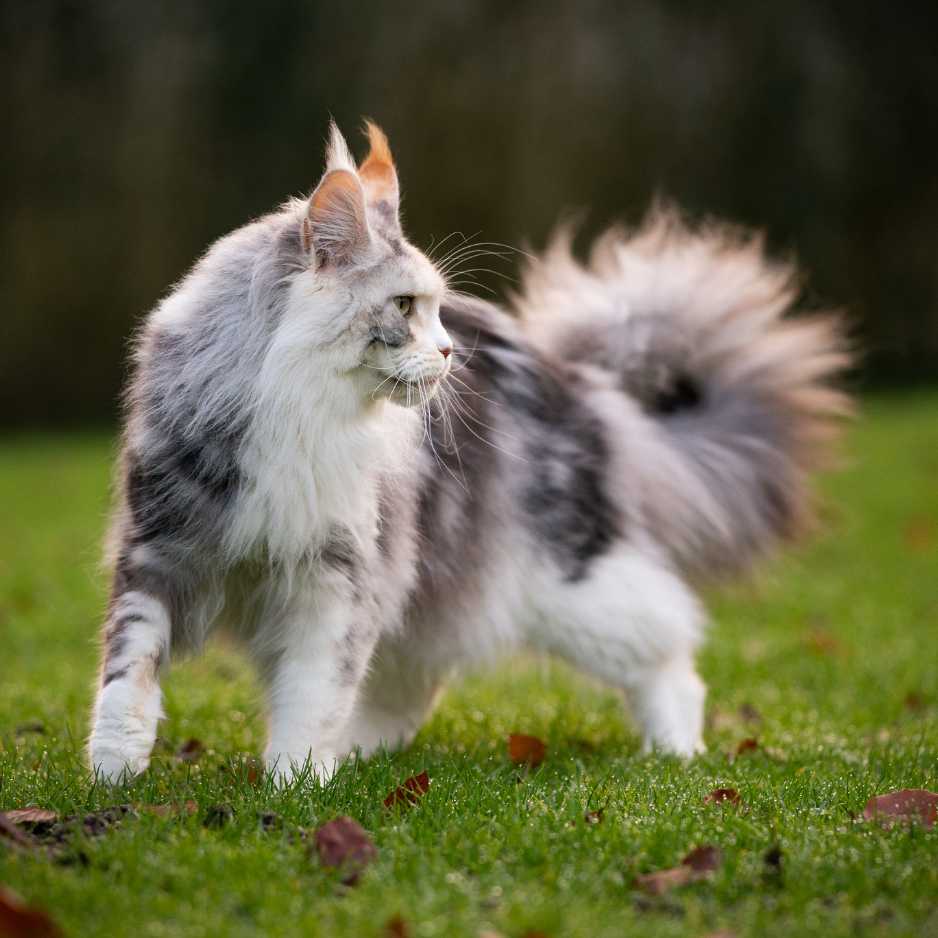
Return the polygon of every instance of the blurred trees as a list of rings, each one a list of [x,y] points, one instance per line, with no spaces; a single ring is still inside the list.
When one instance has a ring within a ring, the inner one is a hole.
[[[656,193],[674,198],[694,215],[712,214],[768,229],[772,249],[797,255],[810,272],[805,294],[812,304],[846,306],[858,325],[872,379],[911,381],[938,377],[938,52],[934,4],[823,4],[802,0],[774,4],[588,0],[510,2],[455,0],[405,4],[208,0],[193,4],[108,0],[7,0],[0,9],[0,79],[7,99],[1,181],[4,211],[0,220],[0,424],[75,424],[113,417],[132,327],[211,240],[317,181],[328,115],[333,114],[352,139],[362,115],[372,116],[388,130],[403,179],[408,230],[421,246],[457,230],[489,240],[540,245],[560,215],[585,207],[587,234],[616,219],[637,220]]]

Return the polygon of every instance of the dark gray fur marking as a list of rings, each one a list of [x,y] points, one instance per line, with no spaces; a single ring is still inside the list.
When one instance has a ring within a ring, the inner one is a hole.
[[[404,345],[413,340],[413,335],[407,320],[396,308],[389,309],[379,308],[374,311],[370,336],[373,341],[379,341],[390,347],[396,348]]]
[[[361,580],[364,562],[360,552],[350,532],[342,526],[334,526],[327,541],[321,550],[321,560],[325,565],[342,573],[357,590]]]
[[[123,679],[128,674],[130,669],[128,665],[113,671],[106,671],[103,678],[102,686],[106,687],[115,680]]]
[[[482,515],[487,486],[496,473],[499,443],[491,429],[496,418],[507,423],[511,436],[523,442],[530,468],[522,499],[531,533],[548,550],[568,581],[583,579],[592,560],[606,552],[622,532],[621,514],[607,493],[608,447],[598,418],[580,401],[577,377],[543,358],[535,350],[498,332],[497,324],[469,305],[450,305],[443,310],[444,324],[458,346],[473,350],[458,361],[459,375],[471,392],[460,396],[468,426],[457,419],[452,422],[457,448],[449,453],[441,421],[431,424],[435,454],[456,476],[464,479],[468,494],[449,482],[447,473],[437,470],[424,480],[420,527],[437,564],[440,552],[458,550],[460,558],[480,532],[474,529]],[[449,490],[445,501],[459,503],[462,526],[454,543],[440,529],[442,525],[436,516],[444,487]],[[452,558],[457,570],[461,561]]]

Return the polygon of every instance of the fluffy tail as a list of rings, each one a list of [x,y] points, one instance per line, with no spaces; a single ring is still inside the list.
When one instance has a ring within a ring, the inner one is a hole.
[[[656,210],[635,234],[612,230],[597,241],[587,266],[579,264],[570,252],[570,232],[562,232],[545,254],[528,268],[516,304],[530,338],[558,359],[594,366],[637,402],[646,417],[624,422],[622,446],[631,467],[622,498],[686,573],[707,579],[745,569],[770,547],[801,532],[813,518],[810,474],[825,464],[850,401],[833,383],[852,362],[841,320],[831,314],[789,317],[799,287],[794,267],[767,261],[760,238],[725,228],[688,229],[674,212]]]

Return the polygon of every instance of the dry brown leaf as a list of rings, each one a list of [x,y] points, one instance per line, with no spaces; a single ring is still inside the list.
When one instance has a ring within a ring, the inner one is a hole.
[[[733,788],[716,788],[706,795],[704,799],[704,804],[725,804],[727,802],[736,807],[740,806],[741,802],[740,796],[737,790]]]
[[[406,779],[403,784],[390,793],[383,802],[385,808],[390,808],[396,805],[415,805],[421,796],[429,790],[430,780],[427,772],[423,771],[417,775]]]
[[[388,938],[409,938],[410,930],[405,920],[399,915],[395,915],[388,920],[385,925],[385,933]]]
[[[179,747],[176,752],[176,758],[183,762],[192,763],[197,761],[203,753],[205,748],[202,742],[196,738],[190,738]]]
[[[722,852],[718,847],[711,845],[703,845],[692,850],[683,858],[682,865],[688,866],[697,873],[708,873],[713,872],[719,868],[722,862]]]
[[[864,819],[877,821],[887,828],[897,823],[907,823],[918,822],[927,829],[931,829],[938,820],[938,794],[924,789],[905,789],[874,797],[869,800],[864,811]]]
[[[11,823],[31,829],[37,826],[46,826],[50,825],[58,820],[58,814],[53,811],[36,807],[28,807],[20,809],[15,809],[4,812],[2,816]]]
[[[661,895],[677,887],[691,882],[694,878],[694,873],[689,867],[679,866],[679,867],[643,874],[636,877],[635,884],[638,888],[650,895]]]
[[[706,878],[722,864],[722,853],[716,846],[705,845],[691,850],[683,859],[678,867],[641,875],[636,878],[635,883],[638,888],[651,895],[661,895],[677,887]]]
[[[136,810],[163,818],[194,814],[198,812],[198,803],[193,800],[188,800],[181,804],[173,803],[151,805],[141,804],[135,805]]]
[[[320,861],[324,867],[343,869],[345,873],[343,882],[349,886],[357,882],[364,867],[377,858],[378,852],[367,832],[353,818],[346,816],[340,816],[321,826],[315,833],[315,843]]]
[[[264,772],[261,762],[256,757],[251,757],[246,760],[246,779],[249,784],[255,787],[261,782]]]
[[[744,754],[753,752],[759,749],[759,743],[757,739],[753,737],[742,739],[735,749],[735,756],[738,757]]]
[[[14,893],[0,886],[0,934],[9,938],[54,938],[63,934],[55,923],[43,910],[28,906]]]
[[[546,754],[546,745],[542,740],[536,737],[522,734],[510,734],[508,744],[509,759],[516,764],[525,764],[535,768],[542,763]]]

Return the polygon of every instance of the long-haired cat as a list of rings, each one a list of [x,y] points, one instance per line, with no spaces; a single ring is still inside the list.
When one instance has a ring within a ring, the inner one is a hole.
[[[632,237],[613,231],[598,242],[588,267],[577,264],[563,239],[528,269],[514,316],[485,303],[448,294],[442,272],[403,238],[398,215],[398,181],[385,136],[369,124],[370,154],[358,168],[333,126],[324,176],[312,195],[220,239],[151,315],[140,334],[127,404],[119,500],[112,526],[113,584],[90,748],[91,764],[107,780],[146,768],[161,714],[159,674],[173,652],[197,649],[216,626],[240,637],[257,664],[269,698],[268,767],[287,778],[307,764],[326,777],[347,754],[406,744],[421,725],[444,678],[459,663],[482,663],[521,647],[554,653],[625,691],[647,746],[686,756],[702,749],[704,687],[693,665],[705,618],[689,583],[740,570],[803,524],[810,514],[808,476],[823,457],[846,400],[829,382],[849,362],[841,333],[831,317],[785,319],[794,297],[792,270],[766,262],[758,241],[716,229],[690,231],[667,213],[657,213]]]

